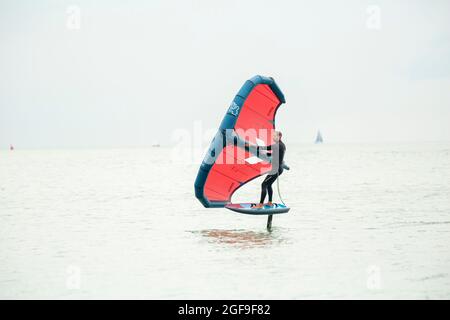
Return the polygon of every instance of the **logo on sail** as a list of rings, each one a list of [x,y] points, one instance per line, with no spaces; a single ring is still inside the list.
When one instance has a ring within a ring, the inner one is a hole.
[[[238,116],[240,107],[233,101],[228,110],[228,113],[234,116]]]

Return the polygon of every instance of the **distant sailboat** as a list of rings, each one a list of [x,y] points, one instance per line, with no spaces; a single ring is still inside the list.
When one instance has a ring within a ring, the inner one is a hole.
[[[315,144],[319,144],[323,143],[323,138],[321,133],[320,130],[319,130],[317,134],[316,141],[315,139]]]

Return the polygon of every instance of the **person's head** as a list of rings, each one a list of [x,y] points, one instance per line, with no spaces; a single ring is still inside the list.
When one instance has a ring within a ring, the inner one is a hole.
[[[273,139],[275,142],[279,142],[280,141],[282,137],[282,133],[279,131],[273,131]]]

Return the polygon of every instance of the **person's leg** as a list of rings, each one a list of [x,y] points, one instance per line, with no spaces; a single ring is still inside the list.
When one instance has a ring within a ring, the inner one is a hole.
[[[269,178],[271,176],[267,176],[264,180],[261,185],[261,195],[259,204],[255,205],[254,208],[262,208],[263,206],[263,204],[267,194],[267,190]]]
[[[267,194],[267,189],[268,188],[262,187],[260,200],[259,204],[263,204]]]
[[[272,184],[276,181],[277,177],[277,175],[271,175],[267,182],[267,187],[269,199],[269,203],[271,206],[272,202],[273,194]]]
[[[268,186],[267,181],[268,181],[268,177],[267,176],[263,182],[262,181],[261,187],[261,191],[260,204],[263,204],[267,194],[267,190]]]
[[[273,192],[272,185],[269,185],[267,189],[268,190],[268,194],[269,204],[273,203],[272,202]]]

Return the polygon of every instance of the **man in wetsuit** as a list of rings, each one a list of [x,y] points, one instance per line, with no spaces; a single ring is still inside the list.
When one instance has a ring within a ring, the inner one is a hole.
[[[273,192],[272,185],[276,180],[283,172],[283,162],[286,149],[285,144],[281,140],[283,134],[279,131],[273,131],[273,139],[275,143],[272,145],[264,147],[258,147],[258,152],[262,151],[267,153],[272,159],[272,170],[268,174],[264,180],[261,186],[262,187],[260,200],[259,204],[256,204],[253,208],[257,209],[263,207],[266,196],[268,194],[268,201],[267,205],[272,206],[272,200]]]

